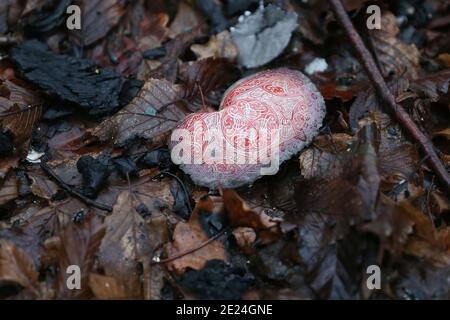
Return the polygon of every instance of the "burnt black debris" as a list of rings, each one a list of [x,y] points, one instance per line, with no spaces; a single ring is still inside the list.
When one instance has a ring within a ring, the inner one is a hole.
[[[182,286],[189,290],[201,299],[241,299],[243,295],[254,281],[253,275],[241,268],[228,264],[221,260],[209,260],[204,268],[198,271],[190,269],[184,273],[179,282]]]
[[[13,150],[12,140],[9,134],[4,132],[0,131],[0,156],[6,156],[11,154]]]
[[[172,165],[170,153],[167,149],[158,149],[148,152],[141,160],[142,164],[146,167],[150,168],[159,166],[158,167],[162,169],[167,169],[171,167]]]
[[[127,177],[137,177],[138,173],[138,168],[135,163],[131,158],[127,157],[121,157],[113,160],[113,162],[117,170],[119,171],[122,176]]]
[[[166,51],[165,47],[158,47],[156,48],[147,50],[143,52],[143,55],[144,59],[155,59],[160,58],[165,56],[167,52]]]
[[[121,103],[120,97],[123,86],[126,81],[122,76],[112,69],[99,69],[91,60],[85,59],[81,59],[66,55],[59,55],[52,52],[45,43],[35,40],[30,40],[15,47],[10,51],[10,56],[16,63],[21,75],[26,79],[45,91],[49,96],[80,107],[87,111],[92,115],[105,115],[110,114],[123,105],[125,101]],[[129,97],[125,100],[129,101]]]
[[[67,17],[66,12],[67,7],[72,3],[72,0],[47,0],[37,9],[32,11],[27,15],[23,19],[23,28],[26,35],[31,36],[38,36],[46,33],[56,29],[64,22]]]
[[[144,203],[140,203],[137,207],[136,205],[136,212],[140,215],[145,219],[151,217],[152,215],[152,213]]]
[[[104,187],[109,176],[110,172],[107,165],[96,159],[90,156],[82,156],[77,163],[77,169],[82,176],[82,194],[89,198],[95,198],[100,190]]]

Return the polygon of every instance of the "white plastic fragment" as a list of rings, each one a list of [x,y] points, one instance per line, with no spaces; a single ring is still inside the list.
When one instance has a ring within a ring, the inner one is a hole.
[[[41,162],[40,158],[45,155],[45,152],[38,152],[33,149],[30,149],[26,158],[27,161],[31,163],[36,164],[41,163]]]
[[[317,72],[325,72],[328,67],[328,65],[325,59],[321,58],[315,58],[313,61],[308,64],[305,68],[305,72],[310,75],[311,75]]]

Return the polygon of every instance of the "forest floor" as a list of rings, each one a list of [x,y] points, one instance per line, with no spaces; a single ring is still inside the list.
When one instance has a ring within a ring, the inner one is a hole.
[[[424,135],[434,157],[413,139],[414,133],[389,112],[388,103],[377,94],[372,77],[365,70],[327,0],[273,0],[262,3],[258,0],[60,0],[1,0],[0,6],[0,299],[448,299],[450,295],[450,192],[444,178],[450,165],[450,3],[444,0],[344,1],[345,8],[395,100],[412,119],[415,132]],[[319,133],[310,145],[282,164],[278,173],[236,189],[209,190],[196,184],[171,160],[167,139],[180,121],[192,112],[217,110],[226,89],[236,81],[255,72],[282,67],[299,70],[307,75],[323,95],[327,112]],[[381,29],[368,29],[368,4],[376,4],[381,10]],[[81,30],[69,30],[73,17],[65,11],[72,3],[81,6]],[[80,267],[80,290],[73,290],[69,284],[73,266]],[[365,285],[377,266],[381,274],[377,291]],[[444,168],[439,174],[433,160]],[[256,41],[248,47],[248,36]]]

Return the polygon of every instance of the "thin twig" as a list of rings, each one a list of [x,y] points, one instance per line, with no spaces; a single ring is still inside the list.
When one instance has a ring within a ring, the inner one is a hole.
[[[407,112],[401,106],[397,104],[395,99],[382,76],[373,58],[358,33],[355,29],[341,1],[342,0],[329,0],[336,18],[343,27],[352,45],[358,54],[359,60],[376,90],[379,96],[385,103],[388,112],[394,115],[396,119],[419,145],[427,157],[428,163],[439,179],[445,189],[450,193],[450,175],[438,156],[430,139],[422,133]]]
[[[66,184],[46,163],[42,162],[40,166],[44,172],[56,181],[60,187],[73,196],[77,198],[83,202],[96,208],[110,212],[112,211],[112,207],[108,205],[101,203],[97,202],[86,197]]]
[[[190,249],[174,255],[165,259],[156,260],[152,261],[152,265],[158,264],[162,264],[170,262],[185,256],[201,249],[216,240],[220,237],[226,233],[227,229],[223,229],[223,230],[219,232],[215,235],[207,240],[203,242],[198,246],[194,248]]]

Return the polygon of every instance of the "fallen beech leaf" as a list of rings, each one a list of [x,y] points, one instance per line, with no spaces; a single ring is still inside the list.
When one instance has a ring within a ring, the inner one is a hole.
[[[93,131],[93,135],[97,136],[101,141],[111,141],[115,144],[123,144],[128,140],[135,138],[143,138],[151,141],[151,147],[164,142],[171,131],[176,125],[189,111],[181,108],[179,101],[182,97],[183,93],[183,88],[179,85],[175,85],[165,80],[151,79],[145,83],[138,96],[136,96],[130,104],[113,116],[105,120]]]
[[[214,0],[213,1],[209,0],[195,0],[196,6],[203,14],[204,16],[208,18],[210,24],[211,32],[213,33],[217,33],[222,31],[228,27],[228,23],[227,19],[224,15],[223,8],[223,2]]]
[[[83,46],[88,46],[105,37],[113,27],[117,25],[124,14],[125,1],[119,0],[79,0],[81,8],[82,15],[81,19],[82,23],[82,27],[80,31],[75,30],[71,32],[75,39]]]
[[[153,181],[146,176],[131,185],[131,194],[129,190],[121,191],[113,208],[112,214],[105,219],[106,233],[101,245],[99,253],[99,260],[105,271],[106,275],[115,278],[125,289],[126,297],[142,298],[142,287],[140,262],[143,262],[144,257],[150,257],[155,249],[163,243],[164,234],[162,230],[165,224],[165,219],[159,223],[159,233],[153,232],[139,212],[141,207],[145,207],[147,211],[151,213],[150,219],[155,219],[151,216],[165,215],[165,211],[172,209],[174,200],[170,190],[170,184],[164,180],[160,182]]]
[[[420,67],[419,60],[420,54],[415,44],[407,44],[398,39],[396,36],[389,33],[383,28],[379,30],[375,29],[370,31],[373,41],[375,50],[386,75],[392,72],[393,73],[398,76],[403,75],[411,79],[418,79]],[[381,25],[387,25],[396,21],[395,17],[391,18],[392,13],[386,13],[382,18]]]
[[[146,259],[144,256],[143,265],[143,287],[144,299],[153,300],[161,300],[163,294],[162,290],[165,284],[165,269],[163,265],[153,265],[149,255]],[[154,248],[160,248],[164,244],[170,241],[169,220],[167,216],[162,215],[158,217],[154,217],[147,221],[150,234],[150,240],[153,244]]]
[[[171,261],[167,263],[168,269],[178,274],[184,273],[187,268],[198,270],[203,269],[206,263],[211,260],[220,260],[227,261],[224,245],[221,241],[215,240],[203,247],[197,250],[196,249],[209,239],[199,220],[200,211],[204,211],[204,208],[212,209],[210,205],[204,204],[210,200],[202,198],[194,209],[188,222],[179,222],[175,227],[173,234],[173,241],[165,246],[166,253],[169,258],[192,250],[194,251],[179,258]],[[210,214],[215,214],[210,212]]]
[[[30,290],[36,297],[39,296],[38,279],[38,273],[32,259],[22,250],[14,245],[13,243],[0,238],[0,281],[14,282],[25,288]]]
[[[375,91],[373,88],[369,88],[369,89],[365,91],[361,91],[357,96],[350,108],[349,115],[350,125],[353,130],[356,130],[358,127],[358,121],[369,114],[369,112],[380,112],[384,110]],[[407,78],[403,77],[395,80],[387,84],[392,94],[396,97],[400,96],[404,92],[408,90],[410,82]]]
[[[101,222],[99,218],[91,214],[81,225],[70,224],[61,232],[60,237],[61,242],[59,256],[59,265],[60,269],[59,280],[59,289],[58,296],[66,298],[82,297],[87,294],[89,275],[92,270],[101,241],[105,234],[105,227]],[[81,290],[68,290],[67,285],[67,277],[69,276],[66,271],[70,265],[76,265],[80,267],[81,273]]]
[[[17,146],[24,144],[30,137],[35,125],[40,119],[42,115],[43,105],[43,101],[41,95],[29,89],[20,86],[8,80],[0,80],[0,123],[3,128],[8,131],[11,132],[14,137],[14,141]]]
[[[339,134],[323,135],[314,138],[313,145],[301,152],[299,159],[301,175],[306,179],[317,178],[324,178],[328,179],[336,177],[342,174],[353,146],[355,145],[356,139],[348,134],[338,133]]]
[[[318,158],[319,164],[313,165],[315,169],[307,171],[309,178],[298,182],[296,189],[296,200],[301,211],[333,215],[343,215],[359,219],[363,217],[369,219],[374,215],[380,181],[379,171],[377,165],[378,136],[380,131],[372,119],[358,131],[358,139],[346,149],[342,142],[336,144],[335,155],[329,154]],[[323,171],[322,166],[326,168],[331,165],[332,171]]]
[[[359,281],[354,279],[361,279],[363,275],[359,272],[361,255],[363,249],[364,243],[363,239],[357,235],[350,233],[350,226],[351,216],[345,215],[332,215],[319,213],[311,211],[301,216],[297,222],[298,228],[298,253],[301,264],[304,266],[305,280],[308,284],[319,297],[323,299],[350,299],[356,295]],[[344,193],[343,197],[347,197]]]
[[[387,180],[391,176],[402,174],[402,176],[409,177],[418,170],[418,164],[420,161],[419,152],[417,146],[409,142],[407,137],[402,130],[399,124],[391,120],[391,118],[386,114],[377,112],[370,115],[377,125],[380,135],[380,142],[378,150],[378,166],[380,174],[383,180]]]
[[[362,231],[370,232],[378,236],[382,249],[390,251],[393,255],[395,259],[399,258],[401,253],[407,242],[409,237],[413,232],[414,222],[405,211],[407,209],[403,206],[395,203],[387,197],[382,195],[377,206],[377,215],[376,219],[361,226]]]
[[[410,82],[410,90],[416,94],[420,97],[425,98],[429,98],[433,102],[438,101],[440,97],[444,95],[448,92],[448,88],[450,80],[450,70],[443,70],[436,73],[418,79]]]
[[[78,200],[73,198],[70,198],[65,200],[54,202],[35,213],[31,217],[23,227],[24,231],[30,234],[39,236],[43,240],[44,240],[50,237],[59,235],[72,221],[73,217],[78,213],[87,213],[89,209],[85,204]]]
[[[450,267],[438,268],[421,260],[409,261],[400,265],[396,264],[395,269],[398,275],[397,280],[392,281],[393,287],[398,298],[406,300],[410,299],[421,300],[443,300],[448,299],[448,292],[450,271]]]
[[[439,267],[446,266],[450,266],[450,228],[446,227],[436,228],[433,222],[422,212],[408,202],[404,201],[398,205],[403,207],[404,211],[414,223],[414,234],[410,237],[405,249],[405,253],[421,258],[427,259],[431,263]]]

